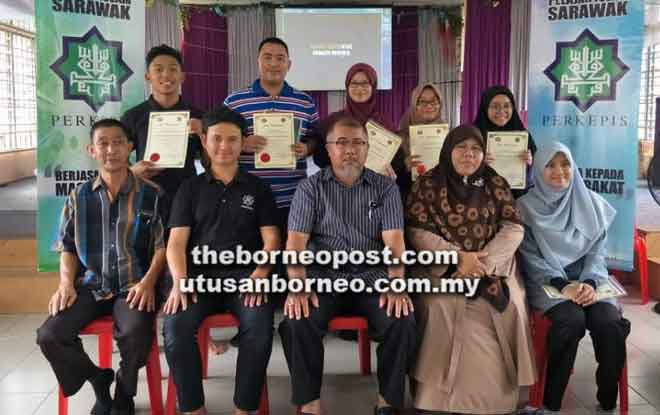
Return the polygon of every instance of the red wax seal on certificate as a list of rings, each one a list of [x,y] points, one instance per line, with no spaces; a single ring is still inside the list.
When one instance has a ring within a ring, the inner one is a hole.
[[[419,175],[423,175],[426,171],[426,167],[425,169],[424,165],[418,165],[417,168],[417,172]]]
[[[155,162],[159,161],[160,157],[161,156],[157,153],[152,153],[150,157],[150,160],[151,162]]]
[[[269,154],[267,153],[262,153],[260,157],[260,160],[265,163],[269,162],[271,158]]]

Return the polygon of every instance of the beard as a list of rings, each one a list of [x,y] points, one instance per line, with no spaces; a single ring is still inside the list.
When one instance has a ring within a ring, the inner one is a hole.
[[[364,166],[360,164],[356,161],[351,161],[347,162],[344,162],[334,170],[341,175],[347,179],[355,180],[361,175],[364,168]]]

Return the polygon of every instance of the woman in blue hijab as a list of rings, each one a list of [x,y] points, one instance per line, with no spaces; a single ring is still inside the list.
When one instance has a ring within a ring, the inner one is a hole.
[[[608,279],[605,257],[606,233],[617,212],[601,196],[588,189],[578,171],[569,149],[561,143],[553,142],[537,150],[533,165],[534,187],[517,201],[525,228],[524,239],[519,249],[528,298],[532,308],[542,311],[552,322],[548,339],[548,359],[544,401],[545,408],[554,411],[559,410],[575,359],[579,342],[588,328],[592,338],[596,357],[599,364],[596,374],[598,389],[597,398],[602,409],[611,411],[616,405],[618,388],[617,381],[626,359],[625,340],[630,331],[630,322],[623,318],[614,299],[596,301],[596,288]],[[542,285],[553,286],[571,300],[549,298]]]

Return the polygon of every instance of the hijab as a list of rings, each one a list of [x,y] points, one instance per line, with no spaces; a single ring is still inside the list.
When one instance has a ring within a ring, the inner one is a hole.
[[[470,176],[462,176],[455,170],[451,158],[452,152],[457,145],[471,138],[476,139],[484,150],[483,139],[478,129],[470,125],[462,125],[449,132],[441,150],[439,164],[416,181],[407,205],[407,221],[410,226],[421,228],[436,234],[465,251],[481,251],[499,230],[503,221],[519,222],[519,215],[507,182],[483,161],[476,171]],[[488,275],[480,279],[476,294],[468,299],[483,297],[499,312],[503,312],[509,303],[510,293],[506,282],[496,276]],[[446,272],[451,273],[452,267]]]
[[[399,136],[403,139],[402,146],[406,156],[410,155],[409,127],[412,126],[422,124],[440,124],[446,122],[443,116],[444,104],[441,92],[437,85],[431,83],[419,84],[412,92],[411,97],[410,107],[401,119],[399,125]],[[426,88],[431,88],[435,94],[440,104],[437,117],[430,121],[424,122],[417,113],[417,103],[421,95]]]
[[[412,125],[446,123],[443,116],[444,104],[442,94],[438,86],[432,83],[419,84],[412,92],[411,97],[410,106],[408,110],[402,118],[399,124],[399,130],[408,132],[408,127]],[[440,104],[437,117],[430,121],[424,122],[418,114],[417,111],[417,103],[424,90],[430,88],[435,94]]]
[[[482,135],[486,140],[489,131],[528,131],[520,118],[513,94],[507,87],[501,86],[494,86],[489,88],[482,93],[481,100],[477,116],[473,124],[481,131]],[[501,127],[493,123],[488,116],[488,110],[490,103],[496,95],[504,95],[508,97],[512,106],[512,112],[511,117],[507,124]],[[530,134],[528,147],[534,154],[536,151],[536,146]]]
[[[376,109],[377,75],[375,69],[366,63],[358,63],[350,67],[345,77],[346,97],[345,107],[341,110],[331,114],[320,122],[317,130],[313,133],[318,139],[318,148],[313,157],[315,164],[321,168],[329,166],[330,162],[329,156],[325,147],[328,131],[330,127],[338,119],[347,115],[354,118],[364,125],[371,119],[390,131],[393,131],[391,123],[381,118]],[[357,103],[351,99],[348,89],[351,79],[359,72],[364,73],[372,87],[372,94],[368,101],[363,103]]]
[[[616,211],[604,198],[587,188],[567,147],[559,142],[551,142],[537,151],[533,165],[535,185],[527,194],[518,200],[524,223],[530,228],[544,258],[565,277],[564,268],[583,257],[605,233],[614,219]],[[563,153],[570,163],[572,172],[571,181],[565,189],[555,190],[544,182],[543,175],[545,168],[557,153]]]
[[[358,120],[363,124],[366,124],[369,119],[374,117],[376,110],[377,73],[373,67],[365,63],[358,63],[350,67],[345,77],[346,97],[346,102],[344,110],[345,113]],[[357,103],[351,99],[349,91],[349,85],[352,78],[359,72],[364,73],[370,83],[372,90],[369,100],[363,103]]]
[[[439,164],[416,181],[407,202],[407,221],[411,226],[418,227],[439,235],[449,242],[458,246],[465,251],[480,251],[495,236],[503,221],[520,222],[518,211],[515,207],[512,195],[507,182],[483,161],[476,171],[471,176],[462,176],[455,170],[451,158],[452,152],[457,145],[470,138],[475,138],[484,147],[483,139],[478,129],[470,125],[462,125],[451,130],[447,136],[440,153]]]

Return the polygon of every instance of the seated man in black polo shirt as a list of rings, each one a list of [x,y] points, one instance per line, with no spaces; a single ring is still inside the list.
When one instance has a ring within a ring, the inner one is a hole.
[[[396,183],[391,179],[364,168],[368,150],[367,134],[363,124],[345,115],[329,127],[326,145],[332,164],[299,183],[291,207],[288,223],[287,250],[301,251],[307,249],[331,251],[382,251],[386,245],[391,249],[393,258],[399,258],[404,251],[403,220],[403,208]],[[379,393],[375,414],[393,414],[397,408],[403,407],[406,375],[414,359],[416,340],[412,302],[407,294],[384,294],[352,293],[342,294],[290,293],[284,305],[285,318],[279,328],[291,377],[294,404],[302,407],[303,414],[321,414],[320,396],[324,355],[323,338],[333,317],[343,314],[361,315],[367,319],[371,337],[379,343],[377,351]],[[403,278],[404,266],[346,266],[340,269],[312,265],[306,268],[301,266],[288,266],[288,278],[324,278],[363,279],[367,286],[373,286],[376,280],[383,278]]]
[[[136,162],[132,167],[133,173],[138,176],[149,179],[160,185],[167,195],[171,203],[181,183],[186,179],[196,175],[194,159],[201,156],[201,147],[198,136],[201,132],[201,111],[184,102],[179,94],[181,86],[185,79],[182,57],[179,51],[166,45],[161,45],[152,48],[146,55],[146,71],[145,78],[150,84],[152,93],[148,100],[126,111],[121,119],[129,132],[129,139],[133,142],[136,153]],[[155,167],[154,163],[144,159],[148,135],[149,117],[150,113],[162,111],[190,111],[190,140],[188,145],[185,166],[181,168],[170,168],[166,169]]]
[[[165,266],[163,211],[162,194],[157,186],[132,175],[128,162],[132,145],[128,140],[124,126],[115,119],[102,119],[93,125],[90,132],[92,143],[86,148],[98,164],[99,176],[80,185],[70,193],[63,210],[58,247],[60,253],[60,284],[49,304],[49,317],[37,332],[37,341],[53,369],[66,397],[74,395],[88,380],[92,385],[97,398],[91,413],[96,415],[111,414],[134,414],[133,397],[136,393],[138,369],[145,365],[152,344],[154,332],[153,324],[158,307],[154,287]],[[114,322],[114,335],[121,357],[120,369],[117,373],[114,401],[110,396],[109,388],[114,376],[113,369],[99,369],[84,351],[78,333],[90,322],[104,315],[112,315]]]
[[[268,252],[281,248],[275,202],[269,186],[259,178],[239,169],[238,162],[246,132],[246,121],[241,115],[223,106],[206,114],[203,119],[202,143],[209,157],[210,165],[206,173],[186,181],[180,187],[174,201],[169,223],[171,233],[167,248],[168,264],[173,277],[173,287],[163,311],[168,314],[164,320],[165,353],[177,387],[179,408],[184,413],[205,414],[200,355],[195,334],[206,316],[217,313],[230,312],[240,320],[239,344],[234,401],[237,414],[247,414],[257,410],[272,346],[273,330],[273,309],[265,294],[252,293],[240,296],[236,293],[198,293],[189,298],[180,289],[180,282],[186,278],[197,278],[201,273],[206,278],[257,279],[270,277],[271,266],[251,266],[195,265],[191,253],[205,245],[219,253],[225,250],[235,251],[239,245],[245,250],[252,252],[263,249]]]

